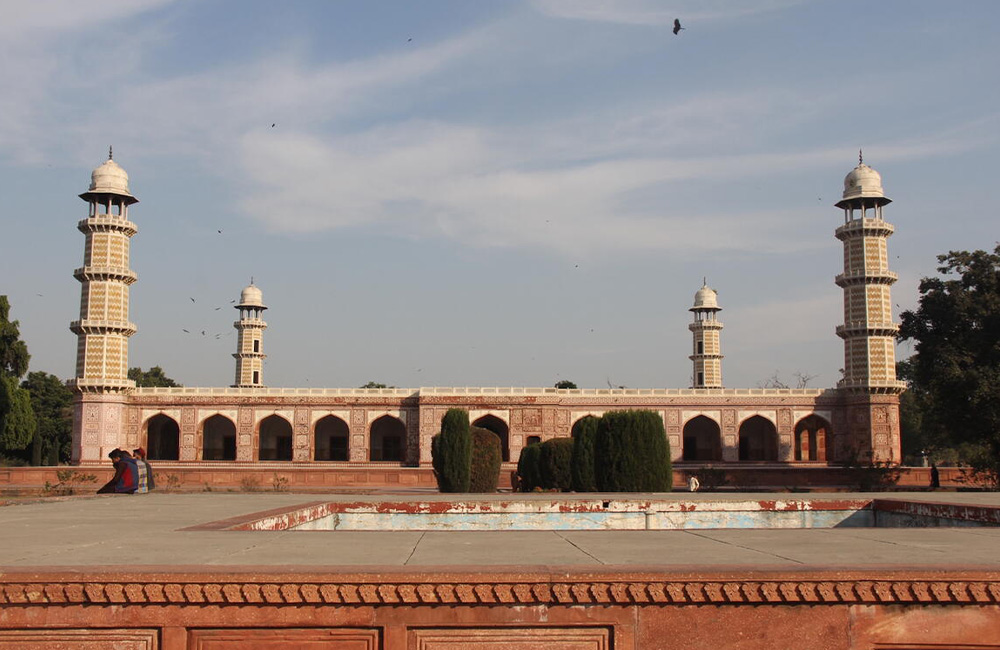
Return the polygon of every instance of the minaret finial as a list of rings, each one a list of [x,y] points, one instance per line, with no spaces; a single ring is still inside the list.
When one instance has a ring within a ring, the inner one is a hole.
[[[252,285],[254,285],[254,280],[253,276],[251,276],[250,283]]]
[[[859,165],[863,164],[863,153],[861,148],[859,148]]]
[[[707,288],[707,276],[703,276],[703,286],[706,286]]]
[[[111,160],[113,159],[113,146],[111,145],[109,145],[109,155],[108,159]]]

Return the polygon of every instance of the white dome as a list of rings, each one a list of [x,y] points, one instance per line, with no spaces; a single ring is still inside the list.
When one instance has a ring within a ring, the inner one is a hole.
[[[837,207],[849,207],[860,199],[874,199],[874,201],[864,201],[869,206],[873,202],[879,205],[884,205],[892,201],[884,195],[881,176],[876,170],[861,162],[844,178],[844,188],[842,200],[837,203]]]
[[[695,295],[694,305],[690,310],[721,310],[717,302],[717,292],[710,288],[705,284],[702,288],[697,291]]]
[[[88,191],[80,196],[86,200],[90,200],[98,195],[104,195],[109,194],[126,197],[126,203],[130,204],[139,201],[129,193],[128,180],[128,173],[113,160],[109,159],[92,171],[91,182]]]
[[[266,308],[262,301],[262,294],[261,290],[252,284],[242,290],[240,300],[240,304],[236,307],[249,307]]]

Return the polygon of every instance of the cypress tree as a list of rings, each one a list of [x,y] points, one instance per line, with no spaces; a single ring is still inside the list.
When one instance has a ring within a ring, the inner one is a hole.
[[[556,489],[567,492],[572,487],[571,468],[573,444],[572,438],[564,437],[551,439],[542,443],[539,461],[539,469],[541,486],[545,489]]]
[[[472,441],[472,455],[470,471],[470,486],[469,491],[475,493],[491,493],[497,491],[502,458],[501,441],[497,434],[489,430],[475,426],[470,429]]]
[[[672,472],[669,449],[661,416],[649,410],[634,411],[611,411],[602,417],[598,426],[595,444],[596,468],[596,481],[598,490],[612,492],[663,492],[672,489]]]
[[[472,446],[468,414],[464,409],[454,408],[448,410],[443,418],[437,446],[440,465],[437,477],[440,491],[450,493],[469,492]]]
[[[595,443],[599,418],[588,416],[580,420],[574,428],[573,449],[571,462],[572,490],[579,492],[593,492],[597,490],[595,471]]]
[[[537,488],[541,487],[540,469],[539,464],[541,453],[541,443],[535,443],[525,446],[522,450],[519,458],[517,472],[520,479],[520,492],[530,492]]]

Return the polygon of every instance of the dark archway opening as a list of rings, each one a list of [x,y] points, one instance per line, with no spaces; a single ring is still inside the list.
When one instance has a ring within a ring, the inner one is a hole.
[[[405,425],[397,418],[388,415],[384,415],[373,422],[370,431],[370,461],[386,461],[403,462],[406,434]]]
[[[230,419],[222,415],[216,414],[205,420],[203,424],[203,440],[202,459],[208,461],[236,461],[236,427]]]
[[[292,428],[289,422],[280,416],[272,415],[261,421],[259,428],[259,461],[292,461]]]
[[[739,461],[778,461],[778,440],[776,428],[770,420],[761,416],[753,416],[742,423],[739,429]]]
[[[800,421],[795,427],[794,444],[794,460],[799,461],[826,461],[826,442],[832,432],[829,423],[818,415],[810,415]]]
[[[314,435],[315,439],[315,445],[314,460],[319,461],[349,461],[349,428],[346,422],[337,416],[329,415],[316,422]]]
[[[149,419],[147,423],[147,442],[146,447],[148,460],[160,460],[175,461],[179,459],[179,426],[173,418],[163,414],[158,414]]]
[[[509,429],[506,423],[498,417],[491,415],[485,415],[473,422],[471,426],[476,426],[490,431],[494,433],[499,437],[501,442],[502,458],[503,462],[509,462],[510,458],[509,441]]]
[[[706,416],[697,416],[686,423],[683,429],[683,461],[721,461],[722,457],[721,432],[718,424]]]

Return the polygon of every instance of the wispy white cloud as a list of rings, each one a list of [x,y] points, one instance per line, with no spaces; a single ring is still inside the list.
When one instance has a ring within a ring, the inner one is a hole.
[[[556,17],[572,19],[640,25],[669,25],[677,18],[685,22],[705,22],[781,10],[804,3],[809,0],[571,0],[534,0],[533,5],[541,12]]]

